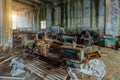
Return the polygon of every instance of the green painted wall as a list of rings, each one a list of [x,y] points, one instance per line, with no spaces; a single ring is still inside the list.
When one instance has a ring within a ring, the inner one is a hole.
[[[47,31],[49,31],[49,27],[54,26],[52,25],[60,24],[60,27],[64,27],[67,32],[70,33],[80,33],[81,29],[87,29],[94,30],[98,32],[98,30],[100,34],[104,34],[107,28],[105,27],[110,24],[108,23],[107,25],[107,21],[110,20],[108,15],[105,14],[108,14],[104,12],[108,12],[106,8],[106,4],[108,4],[108,2],[104,2],[107,0],[67,0],[67,2],[65,2],[62,4],[60,4],[60,7],[56,8],[52,8],[52,4],[41,5],[39,9],[34,10],[34,20],[33,31],[37,32],[37,31],[41,30],[41,28],[40,21],[42,20],[46,20]],[[110,10],[110,8],[107,9]]]
[[[96,0],[66,0],[68,1],[64,3],[64,4],[60,6],[59,10],[61,11],[58,11],[58,9],[55,9],[54,12],[53,11],[51,15],[55,15],[50,17],[53,18],[50,20],[53,20],[51,26],[54,25],[56,24],[54,23],[58,23],[55,21],[59,21],[57,22],[62,26],[60,27],[64,27],[67,32],[72,33],[79,33],[81,29],[92,29],[98,31],[98,30],[102,33],[103,33],[104,27],[104,0],[98,0],[100,1]],[[49,15],[49,12],[47,12],[47,15]],[[48,22],[47,26],[49,24]],[[59,19],[61,20],[58,20]]]

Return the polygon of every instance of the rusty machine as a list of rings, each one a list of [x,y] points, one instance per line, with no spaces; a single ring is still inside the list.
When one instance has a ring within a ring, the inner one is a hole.
[[[48,37],[47,34],[40,33],[39,35],[39,39],[34,41],[33,45],[32,45],[30,48],[28,44],[27,50],[28,49],[27,51],[33,55],[34,55],[45,61],[51,65],[57,66],[66,64],[67,59],[68,60],[72,60],[83,61],[79,59],[81,58],[81,50],[83,47],[83,45],[77,44],[74,43],[76,42],[71,43],[59,41],[62,39],[58,40],[56,38]],[[96,51],[94,55],[93,53],[91,57],[91,55],[82,54],[82,56],[86,55],[86,58],[96,57],[96,53],[97,53]]]

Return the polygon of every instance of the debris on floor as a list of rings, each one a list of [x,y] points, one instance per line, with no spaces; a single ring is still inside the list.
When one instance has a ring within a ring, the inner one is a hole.
[[[21,58],[17,57],[15,59],[14,57],[11,61],[10,65],[8,65],[12,67],[11,74],[10,72],[11,76],[18,76],[20,74],[26,72],[24,71],[24,67],[23,60]]]
[[[85,67],[84,69],[84,67],[81,69],[69,68],[67,69],[68,73],[71,78],[70,80],[79,80],[76,75],[75,73],[81,73],[81,72],[86,75],[95,76],[97,80],[102,80],[102,79],[105,75],[106,71],[105,73],[105,65],[102,61],[97,59],[92,59],[94,60],[90,60]]]

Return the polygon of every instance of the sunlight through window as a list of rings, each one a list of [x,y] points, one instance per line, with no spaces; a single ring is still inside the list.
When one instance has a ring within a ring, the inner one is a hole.
[[[13,13],[12,16],[12,29],[16,29],[17,27],[17,14]]]

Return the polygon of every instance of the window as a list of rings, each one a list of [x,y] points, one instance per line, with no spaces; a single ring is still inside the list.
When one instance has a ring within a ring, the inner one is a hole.
[[[16,29],[17,27],[17,14],[13,13],[12,16],[12,29]]]
[[[46,29],[46,21],[44,20],[42,21],[41,22],[41,29]]]

